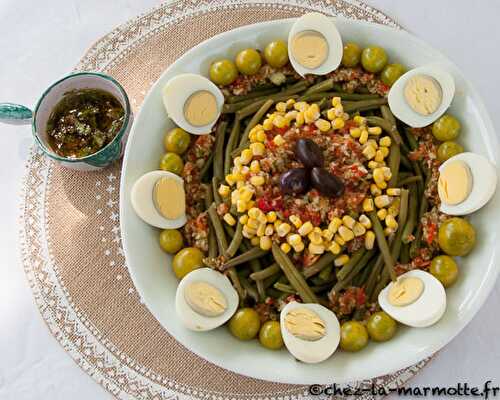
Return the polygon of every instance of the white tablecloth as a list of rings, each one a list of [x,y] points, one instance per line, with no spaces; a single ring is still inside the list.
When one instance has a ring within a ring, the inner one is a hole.
[[[29,127],[16,127],[1,125],[0,131],[0,209],[0,398],[5,400],[44,399],[56,399],[90,400],[107,399],[111,396],[79,369],[50,335],[35,306],[19,258],[18,233],[19,195],[25,162],[32,139]],[[157,0],[112,0],[52,0],[48,1],[24,0],[0,0],[0,101],[20,102],[31,107],[48,84],[70,71],[82,54],[94,41],[117,25],[158,4]],[[496,127],[500,127],[500,116],[498,104],[500,60],[498,49],[500,2],[496,0],[471,1],[437,0],[404,1],[398,0],[370,0],[370,4],[385,12],[414,34],[419,36],[454,60],[483,96]],[[496,385],[500,385],[500,318],[497,313],[500,302],[500,287],[498,283],[485,305],[464,331],[447,346],[426,369],[412,381],[412,385],[450,385],[466,381],[472,384],[480,384],[489,379],[496,379]]]

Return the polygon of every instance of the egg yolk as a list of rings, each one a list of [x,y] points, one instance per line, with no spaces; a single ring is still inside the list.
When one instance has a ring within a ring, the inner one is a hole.
[[[395,283],[393,283],[388,293],[388,302],[394,306],[405,306],[414,303],[421,295],[424,289],[424,284],[422,280],[418,278],[414,277],[407,277],[398,279]]]
[[[444,204],[455,205],[461,203],[469,196],[472,186],[472,176],[469,168],[467,164],[461,161],[454,161],[446,165],[444,169],[440,172],[440,176],[438,182],[438,193],[441,200]]]
[[[424,116],[432,114],[438,109],[442,102],[442,89],[438,82],[432,77],[425,75],[415,75],[409,79],[405,86],[404,91],[405,100],[414,111]]]
[[[216,119],[217,115],[217,102],[215,96],[210,92],[206,90],[201,90],[192,94],[187,100],[184,106],[184,115],[186,120],[192,125],[198,127],[208,125]]]
[[[158,212],[166,219],[176,219],[182,216],[185,212],[185,193],[183,185],[176,179],[168,177],[162,177],[156,183],[153,192],[153,201]]]
[[[215,317],[224,313],[227,308],[227,302],[224,296],[219,289],[205,282],[193,282],[185,287],[184,296],[187,303],[195,312],[207,317]]]
[[[298,63],[306,68],[313,69],[318,67],[324,63],[328,55],[328,43],[325,38],[321,33],[314,31],[304,31],[294,35],[292,42],[292,54]]]
[[[324,321],[314,312],[305,308],[297,308],[287,313],[284,320],[286,329],[294,336],[307,341],[315,341],[320,339],[326,335],[326,327]]]

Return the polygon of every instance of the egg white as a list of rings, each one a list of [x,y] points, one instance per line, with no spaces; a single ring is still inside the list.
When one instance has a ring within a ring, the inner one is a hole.
[[[422,270],[412,270],[400,276],[398,279],[402,279],[406,277],[415,277],[421,279],[424,285],[423,291],[419,298],[414,303],[404,306],[394,306],[389,303],[388,297],[389,291],[394,283],[392,282],[381,291],[378,297],[378,301],[382,309],[394,319],[403,324],[414,327],[421,328],[430,326],[437,322],[443,315],[446,309],[446,295],[444,287],[439,280],[429,273]]]
[[[131,191],[131,200],[132,206],[137,215],[145,222],[155,227],[162,229],[175,229],[179,228],[185,224],[187,220],[185,214],[176,219],[168,219],[161,215],[156,208],[153,198],[154,188],[157,181],[161,178],[167,177],[175,179],[183,185],[184,183],[182,178],[170,172],[158,170],[156,171],[148,172],[139,178],[134,184]]]
[[[487,159],[483,156],[470,152],[465,152],[452,157],[446,161],[440,166],[439,171],[442,172],[450,162],[461,161],[466,163],[470,170],[472,177],[472,187],[469,196],[461,203],[453,205],[446,204],[441,201],[440,211],[446,214],[457,216],[470,214],[484,206],[492,197],[495,193],[498,177],[497,179],[496,167]]]
[[[162,89],[162,97],[164,106],[169,117],[173,120],[175,124],[191,134],[198,135],[202,135],[209,134],[221,113],[224,102],[224,96],[218,87],[208,79],[200,75],[191,73],[187,73],[178,75],[168,81]],[[204,126],[195,126],[189,123],[184,116],[184,107],[186,102],[191,95],[199,91],[207,91],[214,95],[217,103],[217,114],[213,121],[209,124]]]
[[[455,91],[455,83],[451,74],[437,64],[429,64],[411,70],[402,75],[393,85],[390,90],[388,96],[388,103],[392,112],[396,117],[410,126],[416,128],[427,126],[437,120],[449,107],[453,99]],[[408,80],[416,75],[427,75],[435,79],[440,85],[442,92],[442,100],[440,105],[434,113],[426,116],[420,114],[413,110],[407,102],[404,95],[404,90]]]
[[[286,305],[281,312],[280,317],[280,323],[283,340],[286,347],[291,354],[297,359],[306,363],[318,363],[323,361],[330,357],[336,350],[340,341],[340,325],[336,316],[332,311],[321,305],[309,303],[305,304],[297,302],[291,302]],[[286,329],[285,322],[285,318],[288,313],[297,308],[306,308],[316,313],[324,321],[326,328],[326,335],[322,338],[316,341],[307,341],[294,336]]]
[[[195,331],[206,331],[214,329],[222,325],[232,317],[238,307],[239,301],[239,296],[227,277],[221,273],[209,268],[201,268],[193,271],[186,275],[178,285],[176,293],[175,304],[177,315],[184,325],[189,329]],[[217,288],[222,293],[226,300],[227,304],[227,308],[221,315],[213,317],[208,317],[200,314],[193,310],[186,301],[184,293],[187,286],[194,282],[205,282]]]
[[[332,17],[328,17],[320,13],[307,13],[300,17],[293,25],[290,30],[288,37],[288,51],[291,64],[297,73],[303,77],[307,74],[322,75],[326,74],[334,70],[339,66],[342,59],[343,51],[342,39],[335,25]],[[304,31],[315,31],[321,33],[328,43],[328,54],[326,59],[319,67],[312,69],[306,68],[296,61],[293,55],[292,46],[293,38],[299,33]]]

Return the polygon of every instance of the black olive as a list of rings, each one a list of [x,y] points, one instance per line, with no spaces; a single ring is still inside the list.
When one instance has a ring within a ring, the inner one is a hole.
[[[296,143],[295,150],[295,154],[297,158],[306,168],[323,167],[324,163],[324,158],[323,153],[321,149],[313,140],[309,139],[299,139]]]
[[[309,175],[309,171],[303,168],[295,168],[287,171],[282,174],[280,178],[280,186],[282,193],[287,194],[295,195],[304,193],[308,191],[310,186]]]
[[[344,185],[342,181],[337,177],[333,175],[323,168],[318,168],[316,167],[311,170],[311,178],[312,186],[325,196],[332,197],[336,197],[341,196],[344,192]]]

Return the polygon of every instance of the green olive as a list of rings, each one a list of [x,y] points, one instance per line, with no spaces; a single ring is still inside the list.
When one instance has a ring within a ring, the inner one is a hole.
[[[431,274],[435,277],[442,283],[444,287],[449,287],[453,285],[456,281],[458,276],[458,267],[455,261],[452,257],[445,255],[441,255],[436,257],[432,260],[431,265],[429,270]]]
[[[443,222],[439,228],[438,237],[439,246],[445,253],[451,256],[465,256],[473,249],[476,239],[476,235],[474,227],[469,222],[462,218],[454,217]]]
[[[190,143],[190,135],[184,130],[180,128],[174,128],[166,133],[164,139],[164,146],[167,152],[172,152],[180,155],[184,153],[187,149]]]
[[[402,75],[406,72],[406,70],[404,66],[400,64],[390,64],[385,67],[381,73],[381,79],[383,83],[389,86],[392,86],[395,82]]]
[[[168,171],[178,175],[182,173],[184,166],[184,164],[181,158],[178,154],[172,152],[168,152],[161,158],[160,165],[160,170]]]
[[[238,77],[238,72],[236,66],[232,61],[225,59],[219,60],[211,64],[209,74],[210,74],[210,78],[215,84],[220,85],[228,85],[232,83]]]
[[[178,230],[174,229],[164,229],[160,234],[159,239],[160,247],[166,252],[170,254],[174,254],[178,252],[182,248],[183,244],[183,239],[182,235]]]
[[[257,73],[261,67],[262,61],[260,53],[254,49],[250,48],[241,51],[237,54],[235,62],[238,69],[242,74],[247,75],[253,75]]]
[[[283,341],[281,333],[280,323],[277,321],[270,321],[265,322],[262,326],[259,332],[259,340],[261,345],[269,349],[274,350],[280,349],[283,345]]]
[[[289,60],[288,55],[288,51],[287,44],[282,40],[277,40],[269,43],[265,48],[264,53],[264,57],[266,61],[271,67],[276,68],[280,68],[287,64],[288,60]]]
[[[459,144],[453,141],[447,141],[440,144],[437,151],[437,157],[440,162],[443,162],[454,156],[463,152],[464,148]]]
[[[368,334],[367,330],[363,324],[357,321],[349,321],[342,324],[341,328],[340,337],[340,348],[346,351],[354,352],[358,351],[362,349],[367,345],[368,341]]]
[[[440,141],[449,141],[455,139],[458,135],[460,131],[461,125],[457,119],[451,115],[445,114],[432,124],[432,132],[435,138]]]
[[[174,273],[178,279],[182,279],[186,275],[192,271],[199,268],[203,267],[203,260],[204,256],[202,251],[200,249],[193,247],[187,247],[179,251],[174,257],[172,263],[172,267]]]
[[[250,340],[256,337],[259,331],[260,327],[260,319],[258,313],[254,309],[250,308],[244,308],[237,310],[229,322],[229,329],[232,334],[236,337],[241,340]]]
[[[358,65],[360,61],[361,55],[362,50],[359,45],[355,43],[349,42],[344,45],[343,53],[341,62],[343,66],[348,67],[354,67]]]
[[[391,339],[395,335],[397,328],[397,324],[393,318],[383,311],[379,311],[371,315],[367,323],[367,328],[370,338],[375,341],[380,342],[386,341]]]
[[[388,59],[387,55],[384,49],[380,47],[376,46],[371,46],[363,49],[361,57],[361,62],[364,69],[369,72],[376,73],[381,71],[386,66]]]

